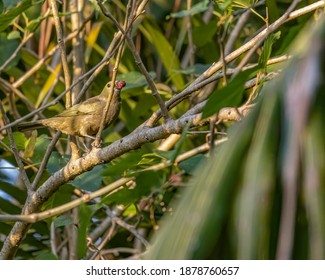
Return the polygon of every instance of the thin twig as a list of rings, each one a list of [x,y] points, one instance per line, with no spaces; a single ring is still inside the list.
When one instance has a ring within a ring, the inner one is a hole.
[[[32,190],[35,190],[42,176],[47,164],[51,154],[55,146],[61,135],[61,133],[59,130],[52,139],[46,150],[46,151],[40,166],[35,178],[32,184]]]
[[[227,80],[226,69],[227,64],[225,60],[224,43],[224,36],[218,36],[218,41],[220,52],[220,57],[221,61],[223,61],[222,71],[223,75],[223,86],[226,86],[227,84]],[[224,33],[225,35],[225,32]]]
[[[87,82],[86,81],[83,88],[77,97],[74,104],[80,101],[80,100],[82,96],[88,88],[94,79],[107,63],[107,62],[114,54],[117,49],[116,48],[106,56],[95,66],[86,73],[85,74],[80,76],[74,83],[72,83],[70,87],[66,89],[54,99],[52,101],[45,105],[31,112],[12,122],[3,127],[0,128],[0,131],[15,126],[24,120],[25,120],[31,117],[49,107],[56,105],[63,96],[68,92],[76,85],[82,81],[88,76],[91,75],[91,76]],[[110,45],[113,45],[113,41],[112,44]]]
[[[54,55],[59,48],[59,46],[57,45],[51,49],[48,53],[48,54],[41,58],[39,60],[37,63],[22,76],[16,81],[13,83],[13,87],[17,88],[19,87],[29,78],[41,67],[45,64],[47,66],[46,62],[50,57]],[[77,36],[80,31],[84,29],[85,25],[92,19],[93,15],[92,13],[86,20],[85,20],[79,30],[77,30],[71,33],[64,39],[64,43],[66,43],[71,40],[76,36]]]
[[[102,255],[112,254],[113,255],[120,255],[120,253],[137,254],[141,253],[139,249],[134,248],[122,247],[115,247],[117,248],[107,249],[101,250]]]
[[[70,74],[66,52],[64,38],[62,29],[56,4],[56,0],[50,0],[50,2],[52,9],[53,17],[56,29],[57,39],[58,45],[60,50],[62,67],[65,79],[65,87],[66,89],[70,88],[71,82]],[[66,108],[68,108],[72,106],[72,101],[70,92],[69,90],[66,94]]]
[[[0,77],[0,87],[6,90],[3,91],[10,91],[12,92],[20,98],[20,100],[24,102],[28,108],[29,110],[33,110],[35,108],[33,103],[19,90],[10,83],[4,79]]]
[[[120,226],[131,232],[136,238],[140,240],[145,247],[149,247],[150,245],[148,241],[140,234],[138,232],[135,228],[127,223],[123,220],[118,217],[107,207],[106,208],[106,212],[112,219],[114,221]]]
[[[203,153],[208,151],[210,147],[209,144],[206,143],[202,145],[194,148],[178,156],[177,157],[174,162],[174,166],[185,160],[194,156],[198,154]],[[169,160],[162,162],[149,167],[142,170],[143,172],[151,170],[152,171],[157,171],[163,169],[172,165],[172,162]],[[218,146],[227,141],[227,138],[223,138],[214,141],[214,146]]]
[[[98,255],[102,253],[102,250],[108,241],[111,239],[112,235],[116,233],[117,229],[115,228],[115,224],[125,229],[133,234],[144,246],[148,248],[150,245],[150,243],[136,230],[134,226],[130,225],[123,220],[117,216],[106,206],[105,209],[107,214],[111,219],[111,223],[112,225],[109,231],[98,246],[93,255],[88,258],[91,260],[95,259]]]
[[[146,143],[158,140],[166,137],[172,133],[180,133],[183,127],[190,125],[198,125],[200,122],[200,115],[186,116],[188,117],[183,116],[177,120],[172,120],[163,125],[158,126],[151,128],[142,127],[142,128],[117,141],[113,142],[111,145],[100,150],[91,152],[82,158],[69,163],[63,168],[54,174],[49,178],[40,186],[32,197],[25,204],[24,209],[28,209],[28,213],[33,213],[39,210],[45,201],[63,184],[74,178],[78,175],[89,170],[95,166],[104,162],[108,162],[113,159],[133,149],[137,149]],[[29,227],[28,223],[17,222],[14,226],[9,234],[3,243],[3,247],[0,254],[0,258],[12,258],[23,238],[26,234]],[[210,77],[217,72],[218,65],[214,64],[206,73],[198,78],[193,85],[193,87],[197,86],[202,81],[206,80],[207,77]],[[324,7],[324,1],[320,1],[322,5]],[[243,52],[242,47],[238,51]],[[232,57],[236,56],[234,53]],[[316,10],[319,6],[315,8]]]
[[[109,230],[106,234],[101,240],[100,244],[97,247],[96,245],[96,249],[94,253],[89,259],[90,260],[95,260],[99,254],[100,256],[100,258],[103,259],[102,256],[101,251],[107,243],[110,239],[111,240],[116,233],[116,223],[113,221],[111,226]]]
[[[34,33],[30,33],[26,36],[25,36],[19,45],[9,58],[2,64],[0,68],[0,72],[1,72],[9,65],[12,60],[16,58],[18,53],[21,49],[27,42],[30,39],[34,36]]]
[[[19,168],[20,174],[28,193],[31,194],[33,190],[32,189],[31,185],[25,170],[21,159],[19,155],[18,149],[13,136],[12,130],[9,128],[7,131],[9,137],[12,153],[13,151],[14,156]],[[1,99],[0,101],[0,112],[1,112],[4,124],[10,123],[9,122],[9,120],[4,109]]]
[[[37,100],[37,102],[35,106],[37,109],[40,106],[44,106],[48,101],[52,95],[54,91],[55,86],[57,85],[60,80],[61,73],[62,71],[60,66],[60,70],[56,73],[55,79],[52,84],[50,88],[47,92],[45,96],[42,100]],[[38,103],[42,102],[41,103],[41,104]]]
[[[239,18],[236,25],[235,26],[230,34],[225,46],[224,51],[225,55],[227,55],[232,51],[236,41],[238,38],[241,31],[249,18],[251,14],[251,12],[248,8]]]
[[[130,181],[134,180],[134,177],[130,177],[128,178],[122,178],[92,193],[88,194],[84,194],[82,197],[62,205],[43,212],[36,213],[25,215],[0,215],[0,221],[19,221],[27,223],[35,223],[42,220],[59,215],[72,209],[88,202],[93,199],[103,195],[107,195],[109,193],[113,191]]]
[[[39,40],[38,49],[38,57],[40,58],[44,56],[45,50],[47,45],[45,45],[45,40],[47,36],[48,39],[48,35],[46,31],[48,21],[47,20],[43,20],[40,24]],[[44,1],[44,2],[41,8],[42,9],[41,12],[43,15],[46,11],[50,11],[50,9],[48,6],[48,1]]]
[[[266,24],[266,27],[260,34],[263,32],[263,35],[259,37],[259,38],[241,61],[237,67],[233,75],[232,74],[232,79],[236,76],[238,75],[241,70],[248,62],[251,57],[265,40],[271,33],[275,31],[278,27],[284,23],[289,19],[290,15],[290,14],[293,10],[298,4],[301,0],[296,0],[292,2],[292,3],[284,14],[277,20],[271,25]]]
[[[127,38],[127,42],[130,49],[135,58],[135,61],[143,75],[144,75],[149,86],[152,94],[155,98],[162,112],[162,115],[164,119],[164,121],[171,119],[171,117],[159,93],[158,92],[153,80],[143,63],[141,58],[135,47],[135,46],[130,36],[128,34]]]
[[[104,58],[94,67],[86,73],[84,74],[82,78],[91,75],[85,83],[82,89],[77,97],[75,101],[77,104],[85,92],[89,87],[93,81],[107,64],[108,64],[111,57],[117,52],[120,45],[124,42],[125,34],[126,33],[128,32],[128,28],[132,28],[130,24],[125,31],[123,29],[117,21],[112,16],[109,12],[107,15],[112,17],[114,21],[114,24],[119,28],[119,32],[117,32],[114,36],[112,41],[108,49],[105,54]],[[137,10],[135,18],[136,17],[137,17],[142,13],[144,5],[145,5],[147,1],[142,1],[138,7]],[[107,11],[106,8],[105,11]],[[80,82],[79,79],[78,82]]]
[[[165,121],[169,120],[171,118],[169,113],[159,93],[158,92],[153,80],[146,68],[135,46],[131,36],[131,25],[128,32],[127,30],[126,33],[126,39],[129,47],[135,59],[135,61],[140,70],[145,77],[150,88],[152,93],[161,109],[163,117]],[[99,0],[97,1],[104,15],[113,21],[113,22],[124,35],[124,31],[122,27],[105,7],[102,3],[102,2],[103,1]],[[134,16],[137,17],[140,11],[138,10],[136,15]]]
[[[80,30],[83,20],[83,16],[82,9],[83,11],[82,1],[74,0],[70,2],[70,9],[72,13],[71,16],[71,21],[72,31],[79,30],[81,31],[72,40],[73,54],[72,58],[73,68],[73,82],[75,82],[85,71],[84,46],[84,31]],[[79,83],[73,88],[72,93],[72,104],[75,98],[80,91],[82,87],[82,83]]]
[[[56,30],[57,40],[59,47],[61,57],[61,61],[64,77],[65,85],[65,89],[69,89],[71,85],[71,80],[70,73],[66,51],[64,39],[63,32],[55,0],[50,0],[54,22]],[[71,148],[72,156],[75,158],[79,157],[78,156],[78,152],[75,148],[74,150],[73,147],[76,147],[76,137],[74,136],[70,136],[72,137],[69,137],[71,144]],[[66,94],[66,99],[65,106],[68,110],[73,104],[73,102],[72,95],[70,90],[68,90]]]
[[[115,54],[118,50],[118,49],[123,42],[121,33],[117,33],[114,37],[103,59],[94,67],[89,71],[83,75],[79,77],[76,82],[77,83],[83,80],[85,77],[90,76],[85,82],[81,90],[75,100],[74,103],[78,103],[95,79],[108,64],[110,60]]]
[[[195,62],[195,56],[194,58],[195,51],[195,47],[193,39],[192,30],[191,16],[190,15],[185,18],[187,27],[188,42],[189,52],[189,66],[193,66]],[[190,10],[191,8],[192,1],[191,0],[187,0],[187,10]]]
[[[109,216],[102,220],[100,224],[89,234],[88,239],[92,242],[90,243],[95,243],[103,234],[111,224],[112,220],[110,216]],[[126,208],[122,205],[117,205],[112,211],[115,216],[119,216],[123,213]]]
[[[101,138],[102,131],[104,130],[105,122],[107,116],[111,105],[111,101],[114,93],[115,86],[115,82],[117,74],[118,66],[120,63],[121,58],[124,46],[124,43],[122,43],[119,48],[116,59],[116,62],[114,67],[111,81],[112,81],[112,85],[109,89],[109,92],[106,103],[103,113],[103,117],[101,120],[99,129],[96,135],[96,138],[94,144],[95,147],[99,147],[100,146]]]
[[[165,104],[166,106],[169,110],[173,108],[193,93],[207,85],[223,77],[223,72],[219,71],[208,78],[204,80],[200,81],[193,85],[191,85],[179,93],[172,96]],[[151,127],[153,123],[155,123],[160,117],[161,112],[158,110],[149,118],[145,124],[146,127],[147,126]],[[270,59],[267,63],[267,65],[270,65],[283,62],[289,59],[289,55],[284,55],[282,56]],[[226,72],[227,75],[232,75],[236,69],[232,69],[228,68]],[[243,68],[243,70],[245,70],[256,66],[258,64],[251,64]],[[144,125],[140,126],[140,127],[144,126]],[[150,125],[147,124],[150,123]]]
[[[200,134],[207,134],[211,133],[211,130],[206,130],[204,131],[188,131],[187,134],[195,134],[193,135]],[[214,132],[214,134],[219,135],[227,136],[227,133],[223,132]]]
[[[166,30],[164,35],[167,40],[169,40],[170,36],[171,36],[176,19],[175,17],[171,17],[168,22],[167,25]],[[162,60],[160,59],[159,58],[157,62],[156,73],[157,81],[160,82],[161,80],[162,66],[163,68]],[[182,0],[175,0],[172,9],[172,11],[170,12],[175,13],[179,10]]]
[[[82,76],[67,89],[64,91],[56,98],[49,103],[20,118],[1,128],[0,127],[0,131],[10,127],[14,126],[27,119],[31,117],[49,107],[54,105],[73,87],[80,82],[86,77],[90,75],[100,68],[98,68],[99,66],[106,65],[107,61],[113,55],[114,51],[112,51],[111,55],[103,58],[101,62],[100,62],[90,70]],[[176,106],[180,102],[186,98],[190,94],[200,88],[197,84],[205,80],[206,78],[211,76],[209,72],[212,71],[213,73],[217,71],[218,67],[217,63],[215,63],[188,87],[178,94],[173,96],[170,100],[166,102],[166,107],[170,109]],[[319,8],[324,6],[324,1],[320,1],[313,4],[311,8],[304,8],[291,13],[287,21],[295,18]],[[254,44],[254,37],[253,39],[237,50],[232,53],[227,57],[231,60],[236,58],[248,49],[252,45]],[[160,118],[161,114],[161,110],[157,110],[145,124],[151,124],[151,126]],[[83,94],[87,90],[82,90],[76,100],[77,103]],[[90,84],[86,82],[83,88],[88,88]],[[122,34],[118,33],[113,40],[117,37],[122,36]],[[72,34],[74,35],[68,38],[70,39],[77,34]]]
[[[324,7],[325,1],[318,1],[318,2],[290,13],[286,17],[283,21],[283,16],[269,26],[269,28],[266,28],[245,44],[231,53],[225,57],[225,62],[228,63],[233,60],[237,58],[241,55],[255,46],[258,42],[262,42],[261,39],[265,40],[265,35],[278,29],[281,25],[302,15],[306,14],[319,8]],[[166,107],[169,109],[173,108],[168,104],[175,101],[171,99],[177,99],[182,100],[186,98],[186,94],[183,93],[189,91],[194,92],[193,88],[197,88],[197,84],[205,80],[221,69],[224,63],[220,59],[220,61],[214,63],[189,86],[179,94],[173,96],[170,100],[166,102]],[[146,123],[146,125],[151,126],[159,119],[161,115],[161,111],[159,110],[153,114]],[[178,104],[176,101],[177,104],[173,105],[173,107]]]
[[[323,0],[322,1],[318,1],[307,6],[301,8],[295,11],[291,12],[287,20],[285,21],[287,22],[294,19],[299,17],[303,15],[311,12],[321,8],[324,8],[325,4],[325,1]]]
[[[100,145],[101,139],[101,135],[105,125],[105,121],[110,107],[115,88],[115,82],[117,74],[119,64],[121,59],[125,41],[124,35],[121,39],[121,43],[119,46],[116,59],[115,65],[113,69],[112,77],[111,81],[112,85],[109,90],[109,92],[103,114],[103,118],[101,120],[99,129],[96,135],[96,138],[94,143],[94,147],[99,147]],[[125,34],[125,31],[128,27],[128,15],[126,15],[124,26],[125,27],[120,30],[122,34]],[[132,5],[132,1],[129,1],[128,7],[127,11],[131,12],[130,11]],[[104,7],[101,2],[102,1],[98,1],[99,4],[102,10]],[[129,14],[130,17],[133,14]]]
[[[264,79],[264,81],[273,79],[278,74],[272,73],[270,73],[265,76],[265,77],[257,79],[258,78],[254,78],[246,82],[244,88],[245,90],[249,89],[253,87]],[[206,104],[207,104],[207,100],[205,100],[197,104],[192,108],[185,113],[182,117],[186,117],[191,115],[195,115],[201,112]],[[238,108],[231,107],[229,108],[234,108],[234,110],[238,110],[243,111],[245,110],[245,107],[249,107],[250,105],[246,102],[244,105]],[[223,107],[220,111],[224,109]],[[199,124],[202,125],[202,122]],[[220,76],[222,75],[221,73]]]

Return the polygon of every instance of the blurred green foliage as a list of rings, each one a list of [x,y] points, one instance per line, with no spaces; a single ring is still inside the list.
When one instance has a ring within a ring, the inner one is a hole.
[[[229,143],[215,147],[213,153],[198,152],[179,162],[177,157],[206,144],[205,134],[190,134],[191,129],[187,128],[176,145],[167,151],[156,150],[161,143],[149,143],[79,176],[61,187],[43,206],[42,210],[48,210],[74,200],[77,194],[95,191],[123,177],[135,176],[133,184],[126,185],[101,198],[78,207],[75,221],[70,212],[32,224],[17,253],[16,259],[61,259],[63,255],[54,253],[51,239],[55,234],[58,244],[68,243],[71,232],[77,231],[77,258],[90,258],[92,245],[87,240],[107,218],[107,209],[122,209],[118,217],[143,232],[148,239],[153,235],[153,248],[146,257],[164,259],[237,259],[272,259],[277,257],[281,216],[283,211],[284,192],[282,162],[287,155],[283,143],[291,129],[285,126],[287,105],[284,100],[289,79],[283,78],[260,92],[266,80],[256,88],[245,88],[245,83],[258,75],[279,70],[294,73],[302,66],[293,64],[284,70],[283,64],[275,67],[267,65],[268,58],[288,54],[291,44],[308,22],[314,20],[312,12],[282,26],[280,32],[270,35],[261,47],[249,60],[258,66],[242,72],[233,79],[227,77],[226,84],[220,80],[215,82],[203,113],[205,117],[215,114],[224,107],[237,107],[245,103],[254,89],[256,97],[262,97],[251,114],[239,124],[227,123],[218,125],[218,130],[229,134]],[[165,102],[187,87],[213,63],[221,59],[220,46],[224,47],[242,14],[250,8],[252,12],[249,19],[242,27],[234,43],[234,50],[256,35],[265,24],[267,6],[270,24],[284,13],[292,1],[269,1],[265,4],[254,6],[257,1],[193,1],[190,9],[184,1],[166,1],[152,0],[147,4],[145,13],[134,22],[132,36],[142,60]],[[54,52],[57,40],[51,14],[46,17],[42,9],[48,10],[47,1],[4,1],[0,7],[0,65],[1,69],[0,98],[10,120],[14,120],[55,99],[65,89],[58,49]],[[325,244],[324,191],[324,94],[324,57],[318,56],[319,83],[313,94],[314,98],[308,109],[310,113],[304,127],[300,155],[293,238],[290,259],[324,258]],[[127,85],[122,94],[122,109],[118,120],[102,134],[104,146],[127,135],[143,123],[159,108],[129,49],[125,47],[118,73],[118,79],[125,80]],[[82,18],[90,20],[83,28],[85,72],[100,62],[113,39],[116,28],[99,10],[96,1],[85,1]],[[34,180],[52,135],[46,128],[32,134],[14,131],[14,137],[29,179]],[[12,185],[4,180],[8,167],[0,167],[0,214],[20,214],[27,195],[18,176]],[[69,162],[68,139],[63,134],[48,163],[39,185]],[[124,228],[113,224],[96,241],[106,238],[107,232],[114,232],[105,248],[134,248],[135,236]],[[84,98],[97,95],[110,78],[114,62],[114,57],[111,63],[99,73]],[[11,151],[8,135],[4,133],[0,136],[0,156],[16,169],[17,165]],[[120,23],[124,21],[126,1],[112,0],[104,5]],[[72,33],[71,12],[57,1],[65,37]],[[171,110],[172,118],[177,118],[188,111],[195,103],[198,92]],[[65,109],[64,97],[59,103],[42,111],[38,117],[50,117]],[[13,226],[13,222],[0,222],[0,247]],[[28,35],[32,35],[6,67],[2,67]],[[105,258],[128,258],[128,253],[106,253]],[[65,44],[68,57],[72,57],[74,47],[70,39]],[[312,40],[306,40],[299,55],[304,58]],[[243,55],[226,66],[235,69]],[[14,86],[21,94],[14,94],[8,84]],[[72,58],[69,65],[71,72],[76,68]],[[308,5],[310,1],[301,1],[300,7]],[[27,78],[16,87],[22,76]],[[302,33],[303,38],[309,38],[307,33]],[[206,126],[197,130],[210,129]]]
[[[161,224],[161,230],[154,237],[153,246],[145,258],[152,259],[324,259],[325,255],[325,134],[324,126],[325,116],[324,106],[325,74],[324,54],[325,43],[325,20],[317,23],[317,28],[309,26],[301,35],[300,40],[294,42],[296,56],[290,64],[283,72],[280,79],[276,79],[262,89],[262,98],[250,115],[233,129],[226,144],[211,157],[208,162],[198,168],[182,196],[171,207],[176,208],[174,216],[166,218]],[[311,83],[306,88],[306,80]],[[291,118],[297,114],[299,118]]]

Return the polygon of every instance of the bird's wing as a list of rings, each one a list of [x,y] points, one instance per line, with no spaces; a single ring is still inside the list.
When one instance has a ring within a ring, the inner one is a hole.
[[[84,115],[89,115],[94,114],[99,112],[100,108],[97,108],[101,105],[99,104],[97,99],[91,98],[84,102],[73,106],[59,114],[58,117],[70,117]]]

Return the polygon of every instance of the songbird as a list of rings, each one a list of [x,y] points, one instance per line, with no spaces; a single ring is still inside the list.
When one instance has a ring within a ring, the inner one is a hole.
[[[65,110],[59,114],[51,118],[38,120],[34,122],[30,122],[22,123],[17,126],[19,131],[23,131],[41,128],[45,126],[60,131],[65,134],[86,137],[93,139],[95,139],[94,135],[98,132],[106,104],[110,86],[111,86],[111,82],[109,82],[98,96],[93,97],[81,103],[75,105]],[[120,93],[122,89],[127,83],[124,81],[116,81],[113,94],[105,121],[104,128],[108,127],[118,116],[120,111],[121,103]]]

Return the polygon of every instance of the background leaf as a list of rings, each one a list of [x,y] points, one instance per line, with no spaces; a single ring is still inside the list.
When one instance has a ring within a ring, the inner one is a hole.
[[[224,87],[219,90],[217,90],[213,93],[209,97],[208,101],[203,110],[203,118],[206,118],[218,112],[221,108],[228,107],[235,107],[239,104],[243,97],[244,87],[246,82],[248,78],[256,74],[257,69],[256,67],[251,69],[246,70],[240,73]]]

